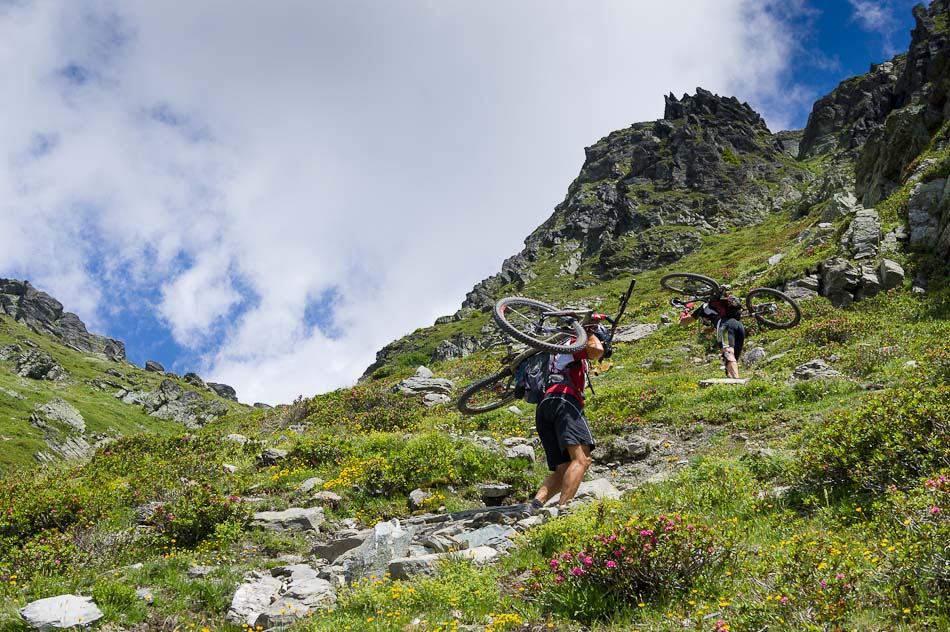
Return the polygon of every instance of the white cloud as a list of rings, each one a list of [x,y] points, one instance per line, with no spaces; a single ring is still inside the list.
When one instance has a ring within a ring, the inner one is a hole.
[[[101,296],[105,286],[162,296],[160,311],[179,343],[204,352],[203,375],[235,386],[242,400],[278,402],[348,384],[355,379],[382,345],[455,309],[475,282],[494,273],[560,200],[583,161],[583,149],[616,128],[662,116],[663,93],[692,93],[696,85],[767,107],[766,118],[776,130],[792,116],[780,97],[797,89],[785,84],[794,41],[770,1],[734,0],[669,3],[611,0],[581,3],[537,0],[516,3],[419,0],[396,3],[287,0],[276,5],[247,2],[125,3],[104,1],[7,5],[0,10],[0,68],[7,96],[0,104],[0,274],[15,270],[47,289],[107,335],[112,310]],[[304,317],[328,288],[336,288],[334,338]]]
[[[876,2],[873,0],[848,0],[854,12],[854,18],[864,30],[877,31],[890,27],[894,21],[887,3],[881,2]]]

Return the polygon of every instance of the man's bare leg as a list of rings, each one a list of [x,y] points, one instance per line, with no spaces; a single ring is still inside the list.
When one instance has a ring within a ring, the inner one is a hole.
[[[543,504],[561,490],[564,475],[570,463],[563,463],[558,466],[556,470],[547,476],[542,483],[535,497],[540,502]]]
[[[733,347],[729,346],[723,348],[722,356],[725,366],[727,377],[735,379],[739,378],[738,366]]]
[[[559,506],[563,506],[574,497],[586,472],[590,466],[592,462],[590,455],[591,449],[589,445],[570,445],[566,448],[571,459],[564,472],[561,487],[561,495],[558,502]]]

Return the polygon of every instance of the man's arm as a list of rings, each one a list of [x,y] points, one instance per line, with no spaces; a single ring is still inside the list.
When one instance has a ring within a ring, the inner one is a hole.
[[[589,333],[586,347],[587,357],[590,360],[599,360],[604,354],[604,347],[598,336]]]
[[[692,310],[694,305],[693,303],[687,303],[683,311],[680,316],[678,323],[681,324],[689,324],[695,322],[697,318],[697,314],[698,310],[692,312],[689,310]]]

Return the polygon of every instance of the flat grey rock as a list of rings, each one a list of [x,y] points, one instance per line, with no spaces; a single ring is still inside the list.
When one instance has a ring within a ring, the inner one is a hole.
[[[94,602],[92,598],[66,594],[34,601],[18,611],[31,627],[41,631],[66,629],[74,627],[88,627],[104,616]]]

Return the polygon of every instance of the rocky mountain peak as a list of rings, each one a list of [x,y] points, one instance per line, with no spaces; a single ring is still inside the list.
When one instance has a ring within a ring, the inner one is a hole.
[[[695,95],[667,96],[664,118],[654,122],[639,123],[612,133],[586,149],[586,160],[576,180],[570,186],[565,200],[555,208],[553,215],[525,240],[525,250],[505,261],[499,274],[478,284],[467,296],[462,308],[484,309],[492,303],[500,287],[512,284],[517,291],[534,277],[533,267],[540,259],[561,261],[562,276],[575,276],[583,265],[601,279],[625,270],[636,272],[667,264],[698,247],[702,233],[724,230],[736,224],[754,222],[779,205],[797,177],[782,159],[788,140],[771,134],[760,115],[747,104],[698,88]]]
[[[683,119],[717,126],[722,123],[727,123],[731,124],[740,123],[761,131],[768,132],[768,128],[760,115],[747,103],[741,103],[734,97],[722,97],[701,88],[697,87],[695,95],[684,94],[682,98],[678,99],[671,93],[665,97],[665,107],[663,121],[672,122]]]
[[[85,353],[101,353],[115,361],[126,360],[125,344],[121,341],[88,332],[85,325],[76,314],[65,311],[62,303],[44,292],[38,290],[27,281],[0,279],[0,314],[6,314],[38,333],[51,336],[70,348]]]

